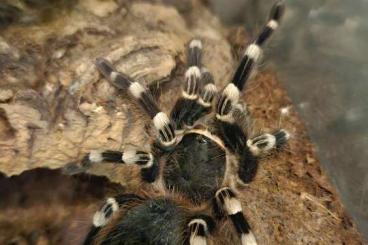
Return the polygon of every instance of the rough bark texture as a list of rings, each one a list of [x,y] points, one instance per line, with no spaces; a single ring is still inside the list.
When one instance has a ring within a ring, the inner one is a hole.
[[[181,1],[163,1],[171,4],[163,5],[159,2],[115,1],[85,0],[61,10],[46,22],[10,26],[3,31],[0,40],[0,171],[8,176],[18,175],[27,170],[39,168],[58,169],[77,165],[85,153],[93,149],[121,149],[130,145],[147,147],[149,122],[125,96],[120,94],[105,80],[100,77],[94,65],[95,57],[109,58],[119,70],[152,87],[160,99],[162,108],[169,111],[177,97],[185,66],[185,46],[192,37],[201,37],[205,46],[204,63],[213,73],[218,86],[223,86],[229,79],[237,63],[232,54],[232,48],[242,46],[247,42],[243,32],[225,29],[215,17],[199,2]],[[362,240],[355,227],[346,214],[333,188],[321,170],[305,130],[284,90],[280,86],[275,76],[271,73],[261,72],[248,85],[243,98],[249,105],[254,124],[253,134],[281,127],[288,129],[293,135],[287,152],[263,162],[255,181],[245,188],[242,195],[245,211],[260,244],[361,244]],[[57,237],[73,234],[70,224],[78,231],[78,217],[92,208],[88,201],[96,203],[96,195],[65,207],[51,200],[44,219],[36,215],[41,208],[39,203],[28,206],[19,213],[18,204],[1,206],[4,215],[0,215],[0,225],[10,226],[6,234],[0,236],[0,243],[9,242],[13,238],[40,230],[38,244],[61,242]],[[117,167],[111,164],[96,165],[88,170],[89,174],[106,176],[109,180],[128,188],[137,178],[138,171],[127,171],[126,167]],[[45,231],[46,227],[54,227],[51,235]],[[287,108],[287,113],[281,116],[280,108]],[[27,219],[30,226],[19,226]],[[66,198],[57,194],[55,200]],[[60,182],[71,180],[65,177]]]

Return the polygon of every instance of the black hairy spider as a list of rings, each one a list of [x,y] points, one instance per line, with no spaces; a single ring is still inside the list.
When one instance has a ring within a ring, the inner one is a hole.
[[[262,46],[278,26],[284,10],[284,5],[280,0],[273,7],[266,25],[255,41],[248,46],[231,82],[218,94],[213,78],[209,71],[201,65],[202,45],[200,40],[195,39],[190,42],[188,49],[188,68],[185,74],[186,81],[181,97],[174,106],[169,116],[160,110],[149,90],[126,75],[117,72],[109,61],[101,58],[97,59],[96,65],[103,76],[109,80],[115,87],[127,91],[141,106],[150,117],[157,132],[157,138],[152,145],[150,153],[138,150],[114,151],[92,151],[81,161],[84,166],[104,162],[110,162],[118,164],[131,164],[140,166],[142,182],[152,183],[154,191],[142,194],[136,193],[128,193],[109,198],[93,218],[93,225],[85,240],[85,244],[189,244],[194,245],[217,244],[214,232],[218,224],[224,221],[226,217],[230,218],[239,237],[239,243],[250,245],[256,244],[256,240],[242,211],[241,203],[237,197],[237,186],[251,182],[257,171],[258,163],[262,156],[274,150],[280,149],[287,141],[289,134],[283,129],[249,138],[239,124],[239,120],[248,116],[245,106],[239,102],[241,92],[252,71],[261,57]],[[212,103],[216,98],[217,104],[214,112],[212,112]]]

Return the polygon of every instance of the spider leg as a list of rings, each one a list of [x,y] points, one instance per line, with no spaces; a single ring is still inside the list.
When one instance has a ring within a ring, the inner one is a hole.
[[[215,122],[216,134],[223,140],[225,145],[231,153],[237,155],[239,164],[238,171],[238,176],[241,182],[245,184],[251,182],[257,173],[258,163],[262,156],[266,155],[272,151],[277,150],[282,148],[290,137],[289,133],[283,129],[278,130],[272,133],[268,133],[249,139],[247,137],[243,130],[238,124],[234,114],[234,109],[227,117],[226,121],[217,119]],[[235,109],[239,106],[236,106]]]
[[[259,159],[249,149],[247,142],[247,138],[243,131],[238,124],[234,123],[227,122],[219,120],[215,120],[217,132],[215,133],[220,136],[223,140],[225,145],[229,150],[230,152],[238,157],[239,166],[238,171],[238,176],[243,183],[248,183],[252,181],[255,176],[257,172]]]
[[[126,75],[116,71],[110,62],[102,58],[98,58],[96,61],[96,65],[99,70],[103,76],[107,79],[116,87],[120,89],[127,90],[130,94],[141,106],[151,118],[153,122],[154,126],[158,132],[160,144],[166,148],[173,146],[176,142],[176,137],[174,128],[171,121],[165,113],[160,110],[152,95],[148,89],[142,85]]]
[[[143,151],[129,150],[123,152],[117,151],[113,151],[109,150],[107,151],[93,151],[88,154],[83,158],[82,163],[83,166],[88,166],[95,163],[110,162],[120,164],[133,164],[137,165],[141,167],[141,176],[143,180],[150,183],[155,181],[158,174],[159,169],[158,164],[152,153],[148,153]]]
[[[202,45],[200,40],[195,39],[190,42],[188,49],[188,68],[185,74],[185,78],[186,82],[181,96],[174,106],[171,113],[171,117],[175,124],[177,129],[182,129],[186,126],[191,127],[202,115],[209,113],[211,107],[211,103],[217,92],[217,88],[214,84],[213,77],[207,69],[201,67]]]
[[[245,217],[243,213],[242,207],[240,202],[233,191],[228,187],[223,187],[216,192],[215,197],[215,202],[217,206],[216,208],[220,209],[221,211],[225,213],[227,217],[229,217],[234,225],[237,232],[240,237],[242,245],[256,245],[257,243],[255,238],[251,230],[251,228]]]
[[[207,243],[207,238],[212,231],[213,231],[215,227],[215,223],[213,219],[209,216],[205,215],[198,215],[193,217],[192,217],[188,223],[188,235],[187,240],[184,244],[193,245],[206,245]]]
[[[83,244],[88,245],[93,244],[95,236],[96,236],[101,229],[103,227],[108,223],[113,216],[119,209],[121,206],[130,202],[139,200],[143,200],[142,198],[134,194],[123,194],[125,195],[120,195],[113,197],[108,198],[99,211],[96,212],[93,217],[93,224],[89,231]]]
[[[254,156],[260,156],[264,154],[266,154],[270,151],[274,149],[280,149],[287,141],[290,137],[289,133],[285,130],[284,129],[280,129],[270,134],[268,133],[263,134],[247,140],[247,146]]]
[[[284,5],[282,1],[277,1],[274,5],[270,13],[268,22],[254,42],[250,44],[247,48],[241,61],[235,73],[231,82],[226,86],[221,95],[218,101],[217,106],[217,113],[216,117],[222,120],[226,120],[231,110],[233,105],[238,103],[239,97],[242,90],[246,82],[249,78],[254,68],[257,63],[261,58],[262,54],[262,46],[270,37],[272,33],[276,30],[278,26],[284,11]]]

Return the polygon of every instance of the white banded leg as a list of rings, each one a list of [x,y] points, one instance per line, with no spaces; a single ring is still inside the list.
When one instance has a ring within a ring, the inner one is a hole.
[[[237,198],[234,192],[228,187],[224,187],[217,191],[215,196],[217,204],[225,213],[232,221],[236,229],[236,230],[240,237],[242,245],[255,245],[257,244],[256,240],[246,219],[243,214],[241,204]]]
[[[282,148],[290,137],[289,133],[285,130],[281,129],[270,134],[266,133],[248,140],[247,139],[246,144],[241,144],[245,147],[238,152],[238,162],[239,160],[238,176],[241,183],[246,184],[252,181],[256,174],[259,160],[263,158],[261,157],[274,150],[278,150]]]
[[[202,44],[200,40],[195,39],[190,42],[188,49],[188,68],[185,74],[185,82],[184,87],[182,90],[181,96],[176,103],[173,108],[170,116],[175,123],[177,129],[183,129],[184,126],[190,126],[190,119],[192,114],[192,110],[195,105],[198,98],[198,91],[200,87],[201,77],[201,73],[200,66],[201,60]]]
[[[206,68],[202,68],[201,84],[203,84],[203,88],[201,90],[197,103],[201,105],[205,108],[210,108],[212,105],[212,103],[217,94],[217,88],[215,84],[214,85],[214,80],[213,76]]]
[[[212,75],[206,68],[202,68],[201,81],[201,87],[198,98],[197,99],[193,104],[184,122],[189,127],[193,126],[195,122],[205,115],[210,113],[212,109],[212,103],[217,94],[217,88],[214,83],[214,80]]]
[[[197,99],[198,95],[197,93],[198,93],[199,84],[201,76],[201,71],[200,69],[201,65],[202,47],[202,43],[201,41],[197,39],[193,39],[190,43],[188,49],[188,69],[186,70],[185,77],[186,82],[183,90],[182,93],[183,98],[190,99],[188,100],[193,100]]]
[[[144,181],[148,182],[152,182],[156,179],[158,172],[158,164],[155,160],[153,154],[142,151],[130,150],[122,152],[118,151],[113,151],[109,150],[107,151],[92,151],[84,157],[82,161],[82,165],[88,166],[94,163],[109,162],[121,164],[133,164],[137,165],[141,167],[141,176]]]
[[[122,194],[124,195],[119,195],[115,197],[111,197],[107,199],[100,209],[96,212],[95,213],[92,220],[93,224],[83,244],[88,245],[93,244],[95,237],[101,229],[101,228],[105,226],[117,212],[118,211],[120,206],[129,202],[137,200],[143,200],[142,198],[134,194]]]
[[[197,39],[193,39],[189,44],[188,49],[187,59],[187,63],[188,67],[194,66],[199,67],[201,67],[202,49],[202,44],[201,40]]]
[[[227,116],[231,111],[232,106],[238,103],[239,95],[248,79],[253,71],[256,64],[261,58],[262,54],[262,50],[261,46],[268,40],[272,33],[276,30],[278,26],[284,11],[284,6],[282,1],[277,1],[273,7],[270,14],[268,23],[266,25],[255,41],[248,46],[240,63],[235,73],[231,82],[227,85],[223,91],[221,96],[218,102],[217,109],[217,118],[224,121],[228,120]]]
[[[286,130],[282,129],[280,129],[271,134],[266,133],[256,137],[247,140],[247,146],[251,152],[254,156],[259,156],[263,154],[265,154],[274,149],[278,149],[282,147],[287,141],[290,137],[290,135]]]
[[[262,50],[261,46],[268,40],[274,31],[278,28],[279,24],[284,12],[284,5],[282,1],[277,1],[274,5],[270,13],[269,19],[266,25],[253,43],[248,46],[246,50],[239,66],[236,71],[232,81],[238,88],[241,91],[243,88],[245,83],[251,74],[253,70],[255,65],[260,59],[262,55]]]
[[[207,245],[207,238],[213,230],[215,226],[215,224],[213,220],[210,216],[204,215],[197,215],[199,216],[192,217],[188,224],[188,228],[189,232],[188,237],[188,244],[191,245]]]
[[[272,8],[270,12],[269,19],[266,25],[255,41],[255,43],[259,45],[263,45],[270,37],[272,34],[278,27],[280,23],[282,17],[284,13],[285,7],[283,1],[280,0],[275,3]]]
[[[134,81],[126,75],[118,72],[114,70],[113,66],[105,59],[100,58],[96,60],[96,65],[100,72],[115,86],[120,89],[127,90],[130,94],[141,106],[151,118],[159,136],[158,137],[160,142],[162,146],[167,147],[173,146],[176,142],[176,137],[174,128],[171,121],[165,113],[160,110],[152,95],[148,89],[144,86],[139,83]]]
[[[233,121],[232,112],[234,106],[238,103],[241,91],[232,83],[229,83],[222,92],[222,93],[218,101],[217,106],[216,118],[222,121],[231,122]]]

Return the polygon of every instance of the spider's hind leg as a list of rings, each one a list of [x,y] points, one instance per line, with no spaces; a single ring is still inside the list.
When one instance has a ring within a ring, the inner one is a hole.
[[[214,84],[213,75],[205,68],[201,66],[202,46],[202,41],[195,39],[190,42],[188,49],[188,68],[185,74],[185,78],[186,82],[182,91],[181,96],[174,106],[171,112],[171,119],[176,123],[176,128],[180,130],[186,127],[191,127],[202,116],[210,112],[212,106],[212,102],[218,90]]]
[[[184,244],[187,245],[206,245],[207,243],[207,238],[214,229],[215,227],[215,223],[213,219],[209,216],[205,215],[198,215],[191,217],[190,221],[189,221],[187,226],[188,230],[187,239]]]
[[[120,195],[113,197],[108,198],[100,209],[100,210],[95,213],[93,217],[93,224],[83,243],[85,245],[89,245],[94,243],[95,238],[98,234],[101,229],[105,226],[118,211],[121,206],[135,201],[140,201],[144,200],[144,199],[134,194],[122,194],[124,195]]]
[[[257,243],[255,238],[251,230],[251,228],[243,213],[241,203],[233,191],[228,187],[224,187],[216,191],[214,205],[215,203],[215,210],[219,210],[225,214],[226,216],[230,218],[241,240],[241,245],[256,245]]]

